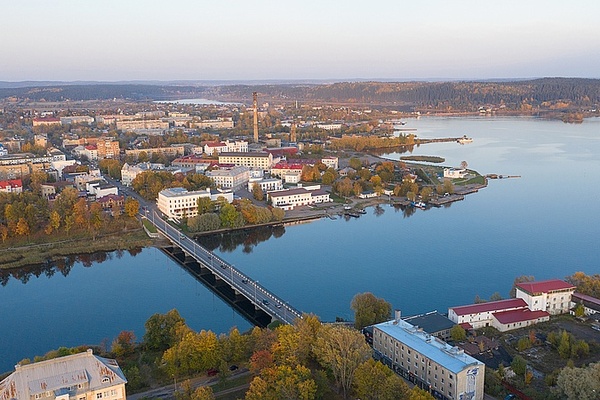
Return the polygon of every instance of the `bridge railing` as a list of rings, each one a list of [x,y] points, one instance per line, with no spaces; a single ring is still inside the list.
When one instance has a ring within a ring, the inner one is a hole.
[[[257,281],[252,279],[235,267],[202,246],[166,221],[155,212],[153,210],[152,215],[152,222],[156,228],[172,242],[177,245],[187,253],[191,255],[221,279],[230,284],[232,288],[244,295],[248,300],[268,314],[286,323],[291,324],[297,318],[302,318],[302,313],[263,286]],[[271,300],[266,304],[263,300]]]

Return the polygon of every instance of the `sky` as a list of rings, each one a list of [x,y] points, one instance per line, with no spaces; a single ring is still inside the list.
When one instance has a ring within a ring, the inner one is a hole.
[[[0,81],[48,80],[52,81],[195,80],[394,79],[403,80],[535,78],[552,76],[600,78],[600,0],[506,0],[501,2],[461,0],[305,0],[299,1],[239,0],[1,0],[0,7]]]

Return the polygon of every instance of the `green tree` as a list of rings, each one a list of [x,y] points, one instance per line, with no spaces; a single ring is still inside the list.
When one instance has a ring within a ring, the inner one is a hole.
[[[352,157],[349,161],[349,166],[354,169],[358,171],[359,170],[362,168],[362,162],[360,159]]]
[[[560,397],[570,400],[597,400],[600,393],[600,363],[593,363],[584,368],[566,367],[559,372],[557,379],[557,391]]]
[[[466,331],[462,326],[458,325],[454,325],[451,329],[450,332],[451,338],[454,342],[458,342],[466,340]]]
[[[285,210],[284,210],[281,208],[277,207],[273,207],[271,210],[274,222],[275,221],[282,221],[285,216]]]
[[[217,230],[221,227],[221,220],[217,214],[213,213],[206,213],[188,219],[187,224],[189,232],[205,232]]]
[[[199,386],[193,393],[191,397],[191,400],[213,400],[215,399],[212,388],[209,386]]]
[[[244,225],[244,220],[242,215],[237,211],[233,205],[228,203],[223,205],[220,210],[220,214],[221,226],[225,228],[233,228],[240,227]]]
[[[424,187],[421,191],[421,196],[423,201],[426,202],[430,201],[433,191],[430,187]]]
[[[353,386],[355,394],[362,400],[384,400],[407,399],[410,394],[410,390],[407,384],[389,368],[381,363],[372,359],[369,359],[357,368],[354,377]]]
[[[180,315],[177,310],[173,309],[165,314],[154,314],[146,321],[145,326],[146,332],[143,339],[145,346],[150,349],[159,350],[165,350],[174,344],[177,338],[176,333],[177,327],[181,325],[185,325],[185,320]]]
[[[319,331],[317,337],[313,350],[322,366],[331,370],[337,384],[341,390],[344,397],[346,399],[350,391],[356,369],[369,358],[371,351],[370,347],[366,343],[364,337],[360,332],[343,326],[329,325],[323,325]]]
[[[358,329],[362,329],[363,327],[386,321],[391,318],[391,310],[392,312],[391,304],[381,298],[378,298],[369,292],[359,294],[355,295],[351,302],[351,308],[355,314],[355,327]]]
[[[121,358],[132,354],[135,350],[135,341],[136,339],[133,331],[121,331],[117,337],[113,340],[112,344],[111,351],[117,358]]]
[[[585,308],[582,303],[578,303],[575,308],[575,316],[578,317],[583,317],[585,314]]]
[[[518,355],[516,355],[513,359],[511,363],[511,367],[513,371],[516,375],[524,377],[524,375],[527,369],[527,364],[524,358]]]
[[[214,211],[214,205],[210,198],[211,197],[199,197],[197,201],[198,207],[198,214],[200,215]]]

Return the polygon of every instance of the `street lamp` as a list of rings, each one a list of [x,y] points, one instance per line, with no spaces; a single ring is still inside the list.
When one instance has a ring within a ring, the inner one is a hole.
[[[255,304],[258,305],[257,300],[257,291],[258,281],[257,279],[254,283],[255,288],[254,289],[254,296]]]

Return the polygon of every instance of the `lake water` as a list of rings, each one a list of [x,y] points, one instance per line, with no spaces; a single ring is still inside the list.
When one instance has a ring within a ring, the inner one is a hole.
[[[471,144],[441,143],[416,147],[412,154],[446,157],[444,165],[457,166],[463,161],[482,174],[521,175],[518,179],[491,180],[488,187],[449,207],[418,210],[411,215],[387,205],[368,209],[368,214],[357,219],[319,220],[311,223],[285,227],[285,233],[255,235],[236,247],[231,240],[216,249],[221,256],[302,311],[316,313],[323,320],[333,320],[336,316],[351,319],[350,301],[356,293],[368,291],[386,299],[406,315],[434,310],[446,312],[448,307],[471,303],[476,295],[486,299],[496,291],[506,298],[516,275],[533,275],[538,279],[561,278],[580,270],[588,274],[600,273],[600,133],[600,119],[587,120],[579,125],[526,118],[424,118],[407,121],[406,127],[416,128],[419,138],[470,136],[475,140]],[[247,330],[251,325],[157,249],[149,248],[136,255],[112,253],[110,258],[102,262],[75,262],[68,274],[38,272],[25,278],[4,277],[0,292],[0,371],[10,370],[20,359],[42,354],[58,347],[110,341],[122,330],[133,330],[140,340],[144,334],[143,324],[151,314],[177,308],[192,328],[227,332],[232,325]],[[389,158],[398,159],[399,154],[388,154]]]

